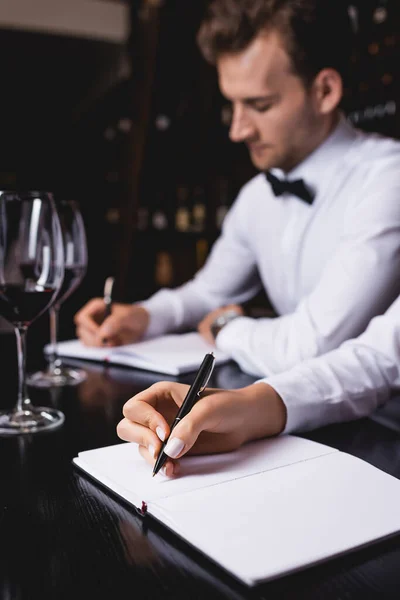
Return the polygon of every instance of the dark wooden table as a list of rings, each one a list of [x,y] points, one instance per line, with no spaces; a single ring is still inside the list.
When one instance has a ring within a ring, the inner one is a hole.
[[[65,413],[66,419],[62,428],[51,433],[13,439],[0,438],[0,600],[57,599],[115,599],[164,600],[293,598],[339,600],[400,597],[400,536],[296,574],[250,589],[239,583],[160,525],[142,520],[131,508],[117,501],[88,480],[72,467],[71,460],[80,451],[120,442],[115,431],[124,402],[135,393],[163,377],[156,374],[119,368],[104,369],[99,365],[87,364],[88,379],[80,387],[49,391],[30,390],[34,403],[56,406]],[[400,412],[394,399],[376,418],[321,429],[305,436],[353,454],[400,478]],[[16,389],[15,345],[13,335],[0,335],[1,378],[0,407],[8,407],[14,405]],[[237,388],[253,381],[231,364],[216,369],[211,385]],[[29,370],[43,365],[42,352],[31,348]]]

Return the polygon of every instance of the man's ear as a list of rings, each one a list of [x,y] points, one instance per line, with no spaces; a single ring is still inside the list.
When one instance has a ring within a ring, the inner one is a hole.
[[[320,114],[328,114],[335,110],[341,101],[343,94],[343,83],[340,74],[335,69],[327,68],[320,71],[313,82],[313,93],[315,100],[317,109]]]

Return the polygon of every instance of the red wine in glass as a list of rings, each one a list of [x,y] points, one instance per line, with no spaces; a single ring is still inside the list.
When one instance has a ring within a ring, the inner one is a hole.
[[[64,415],[54,408],[33,406],[27,393],[25,372],[26,356],[26,335],[29,325],[52,304],[60,288],[64,274],[64,259],[62,233],[52,194],[47,192],[31,191],[27,192],[0,192],[0,314],[14,326],[17,344],[18,374],[18,389],[17,402],[14,409],[0,411],[0,436],[9,436],[46,431],[60,426],[64,420]]]
[[[56,296],[54,304],[61,305],[64,301],[68,299],[79,286],[86,272],[86,265],[78,265],[74,266],[65,266],[63,283],[59,291]]]
[[[57,353],[57,344],[58,318],[61,305],[70,297],[80,284],[86,272],[87,264],[87,250],[85,230],[78,203],[74,201],[64,201],[57,205],[63,237],[64,257],[64,276],[62,284],[49,311],[50,323],[50,350],[48,355],[49,363],[46,370],[37,372],[29,376],[28,382],[31,386],[43,388],[60,387],[78,384],[87,378],[84,369],[72,368],[64,365]]]
[[[29,290],[23,285],[0,285],[0,314],[15,327],[28,327],[32,322],[36,318],[47,309],[55,293],[54,288],[46,287]]]

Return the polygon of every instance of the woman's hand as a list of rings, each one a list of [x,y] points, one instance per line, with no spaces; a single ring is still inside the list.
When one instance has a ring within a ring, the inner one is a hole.
[[[187,453],[198,454],[220,453],[235,450],[248,441],[279,434],[283,430],[286,422],[286,409],[284,403],[272,387],[264,383],[258,383],[236,390],[207,389],[191,410],[174,429],[164,452],[172,459],[178,459]],[[138,443],[140,454],[153,466],[164,441],[170,434],[170,426],[189,389],[187,385],[171,382],[159,382],[128,400],[123,409],[124,419],[118,424],[117,433],[121,439]],[[164,467],[164,473],[169,476],[177,473],[179,468],[175,460],[167,460]]]

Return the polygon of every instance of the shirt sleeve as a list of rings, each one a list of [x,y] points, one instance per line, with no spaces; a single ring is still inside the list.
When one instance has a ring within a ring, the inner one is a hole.
[[[365,185],[357,202],[348,202],[352,205],[344,216],[345,225],[338,249],[327,264],[318,283],[309,295],[302,300],[293,313],[273,319],[253,319],[241,317],[227,324],[218,334],[216,342],[218,348],[229,353],[244,371],[256,376],[265,376],[282,372],[307,359],[318,356],[338,347],[344,341],[360,335],[374,316],[383,313],[400,292],[400,185],[398,170],[393,168],[374,177],[374,181]]]
[[[162,289],[147,300],[140,302],[150,313],[150,321],[145,337],[149,338],[169,332],[176,332],[195,327],[204,316],[214,309],[231,303],[240,304],[246,301],[258,293],[262,286],[258,271],[254,254],[248,243],[246,222],[249,215],[247,201],[252,199],[246,195],[247,184],[241,192],[225,218],[220,238],[215,242],[205,265],[192,280],[175,289]]]
[[[284,433],[309,430],[329,424],[347,421],[367,416],[388,399],[392,388],[400,388],[400,296],[385,314],[373,319],[365,332],[357,339],[345,342],[341,347],[323,356],[305,362],[284,373],[260,380],[256,383],[265,382],[275,389],[285,403],[287,411],[287,421]]]

